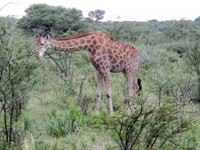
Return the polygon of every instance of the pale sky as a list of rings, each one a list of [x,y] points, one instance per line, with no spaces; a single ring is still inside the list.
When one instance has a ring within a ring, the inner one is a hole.
[[[97,9],[105,10],[104,21],[109,20],[113,21],[115,20],[122,21],[126,20],[133,21],[146,21],[156,19],[159,21],[171,20],[175,20],[186,19],[193,20],[200,16],[200,0],[29,0],[0,0],[0,16],[5,16],[10,15],[19,18],[25,14],[24,10],[32,4],[46,3],[46,4],[54,6],[62,6],[66,8],[76,8],[82,10],[84,17],[88,17],[88,12]],[[10,2],[13,2],[8,5],[2,9],[1,8],[6,4]]]

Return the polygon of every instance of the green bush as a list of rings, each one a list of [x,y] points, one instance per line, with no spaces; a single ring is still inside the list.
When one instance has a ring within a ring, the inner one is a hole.
[[[190,129],[192,125],[192,121],[186,118],[182,117],[181,112],[180,113],[181,108],[176,106],[172,104],[164,104],[158,107],[152,106],[146,106],[144,102],[141,104],[137,102],[134,107],[133,111],[129,114],[121,112],[112,117],[108,120],[102,122],[105,127],[109,129],[109,133],[118,146],[117,147],[118,149],[129,150],[138,149],[138,148],[150,150],[153,149],[163,149],[172,148],[181,149],[182,145],[181,146],[179,136]]]
[[[46,130],[49,135],[58,137],[67,135],[78,131],[79,127],[84,127],[87,123],[87,119],[82,113],[82,112],[76,109],[72,109],[67,112],[63,113],[65,112],[58,111],[54,109],[48,115],[48,120],[46,123]]]
[[[37,80],[35,76],[35,70],[38,66],[38,65],[33,58],[33,51],[32,38],[24,36],[22,31],[16,28],[15,23],[16,25],[16,20],[12,18],[8,18],[0,17],[0,54],[1,52],[0,59],[0,106],[1,104],[0,113],[0,133],[1,145],[5,150],[8,144],[9,148],[13,145],[19,148],[23,141],[24,132],[26,131],[26,127],[19,129],[24,124],[20,125],[20,119],[21,115],[26,106],[29,99],[34,86]]]

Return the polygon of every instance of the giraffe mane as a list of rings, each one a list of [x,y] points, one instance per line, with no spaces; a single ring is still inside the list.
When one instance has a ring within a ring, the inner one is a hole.
[[[51,38],[52,40],[61,41],[65,41],[69,40],[76,39],[87,36],[98,33],[102,33],[106,35],[107,37],[108,38],[113,41],[118,43],[126,47],[129,47],[135,49],[135,47],[130,44],[124,43],[116,39],[115,39],[109,35],[103,32],[99,31],[93,31],[95,32],[90,32],[83,34],[78,35],[66,38]]]
[[[110,39],[111,40],[120,44],[126,47],[129,47],[133,49],[136,49],[133,45],[128,43],[124,43],[116,39],[115,39],[112,37],[108,35],[107,35]]]
[[[59,41],[63,41],[75,39],[83,37],[97,33],[98,31],[94,32],[91,32],[83,34],[76,36],[74,36],[66,38],[51,38],[54,40]]]

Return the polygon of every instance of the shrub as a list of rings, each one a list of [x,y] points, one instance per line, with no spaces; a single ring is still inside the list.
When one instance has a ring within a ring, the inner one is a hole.
[[[192,121],[185,118],[181,116],[180,108],[172,104],[164,104],[158,107],[149,106],[145,106],[145,103],[141,104],[137,103],[137,106],[134,108],[132,113],[128,115],[128,114],[121,112],[119,114],[112,117],[106,122],[103,123],[109,130],[109,132],[112,138],[117,144],[119,149],[127,150],[131,150],[139,148],[150,150],[153,149],[160,149],[166,147],[176,148],[180,148],[181,146],[177,137],[180,134],[189,130],[192,124]]]
[[[75,132],[78,131],[79,127],[82,127],[86,125],[87,123],[87,119],[82,113],[82,112],[76,109],[72,109],[67,112],[62,112],[54,110],[50,111],[52,112],[48,114],[48,119],[49,119],[47,123],[46,124],[46,130],[49,135],[58,137],[67,135]]]
[[[8,144],[9,149],[11,145],[20,146],[22,143],[24,132],[26,128],[19,130],[15,127],[20,118],[22,112],[26,106],[30,95],[30,92],[35,84],[34,70],[37,68],[37,64],[34,62],[33,57],[32,49],[33,49],[31,41],[29,37],[25,37],[21,31],[15,27],[16,20],[11,18],[0,18],[0,54],[1,52],[0,59],[0,106],[0,125],[1,123],[0,129],[0,133],[1,145],[5,150]]]

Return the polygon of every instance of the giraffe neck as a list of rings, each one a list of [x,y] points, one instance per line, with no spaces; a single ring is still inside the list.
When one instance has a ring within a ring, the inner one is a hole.
[[[94,42],[96,39],[95,34],[94,36],[91,32],[91,34],[87,34],[79,36],[77,36],[69,38],[50,38],[50,47],[55,50],[62,51],[81,51],[83,50],[88,51],[92,53],[93,53],[94,49],[94,44],[97,44]]]

